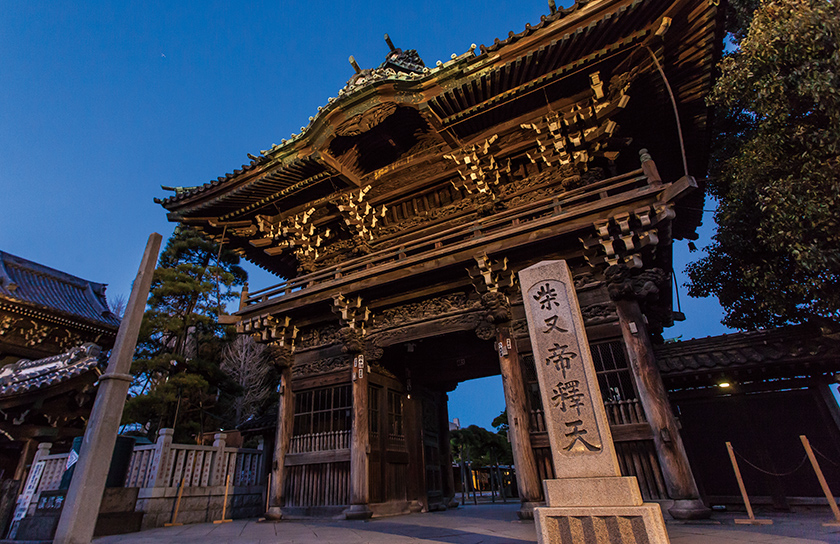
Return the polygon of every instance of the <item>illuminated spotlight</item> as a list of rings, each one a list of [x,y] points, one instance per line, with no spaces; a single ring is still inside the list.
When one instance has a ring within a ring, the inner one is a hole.
[[[717,383],[718,387],[723,388],[729,388],[731,387],[731,383],[726,381],[721,381],[723,382]]]

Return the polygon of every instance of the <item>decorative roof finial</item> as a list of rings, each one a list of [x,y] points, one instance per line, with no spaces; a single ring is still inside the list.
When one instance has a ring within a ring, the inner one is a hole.
[[[384,36],[384,38],[391,51],[393,51],[396,49],[388,34],[386,33]]]
[[[552,15],[556,13],[557,9],[556,5],[555,0],[548,0],[550,11]]]
[[[360,67],[354,57],[354,56],[351,55],[348,60],[353,67],[357,74],[361,73],[362,71]]]

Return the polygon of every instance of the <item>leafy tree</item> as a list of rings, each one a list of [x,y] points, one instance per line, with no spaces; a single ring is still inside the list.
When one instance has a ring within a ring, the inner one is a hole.
[[[723,115],[712,164],[711,194],[720,201],[715,217],[719,229],[705,256],[688,267],[690,296],[716,295],[727,313],[722,323],[732,327],[748,329],[776,326],[792,322],[814,321],[833,329],[840,325],[840,231],[837,218],[840,211],[840,3],[827,0],[762,0],[738,49],[723,60],[720,76],[709,100]]]
[[[220,368],[221,352],[229,333],[217,322],[226,302],[238,296],[234,288],[244,283],[248,275],[238,266],[239,256],[204,238],[197,231],[179,226],[167,242],[155,271],[132,367],[135,380],[132,387],[133,397],[128,400],[122,422],[142,425],[152,439],[159,428],[175,425],[177,438],[182,440],[205,430],[205,426],[216,428],[234,423],[223,417],[225,392],[229,398],[236,387]],[[205,423],[205,415],[213,417],[214,421]]]
[[[496,430],[497,434],[503,437],[507,440],[508,438],[509,425],[508,416],[505,408],[496,418],[494,418],[491,424]]]
[[[491,432],[474,424],[464,429],[450,431],[450,443],[454,457],[458,462],[469,461],[474,466],[491,466],[512,464],[513,460],[511,447],[505,436]]]

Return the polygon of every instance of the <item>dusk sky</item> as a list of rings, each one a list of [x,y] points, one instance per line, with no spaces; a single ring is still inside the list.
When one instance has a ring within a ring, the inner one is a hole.
[[[363,69],[380,65],[389,49],[382,36],[388,32],[397,48],[415,48],[428,66],[469,50],[470,44],[489,44],[536,22],[550,9],[544,0],[464,2],[235,2],[49,2],[0,0],[0,250],[109,286],[107,296],[127,296],[149,233],[160,232],[166,239],[175,227],[152,198],[169,196],[160,186],[193,186],[206,183],[249,162],[246,153],[257,154],[299,130],[354,74],[347,57],[353,54]],[[689,255],[686,240],[675,243],[675,262],[685,322],[665,331],[665,337],[693,338],[726,333],[717,301],[689,299],[683,286],[685,264],[700,254]],[[464,383],[450,395],[450,417],[487,427],[504,407],[500,377]],[[280,281],[250,265],[252,291]],[[698,248],[706,244],[712,232],[712,213],[706,213]]]

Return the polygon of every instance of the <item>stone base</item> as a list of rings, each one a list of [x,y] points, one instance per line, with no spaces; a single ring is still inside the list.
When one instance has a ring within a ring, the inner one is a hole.
[[[364,520],[372,518],[373,513],[370,508],[366,505],[352,505],[348,508],[344,512],[345,519],[352,520]]]
[[[544,503],[540,502],[522,502],[520,509],[516,512],[520,520],[534,520],[534,511],[536,507],[544,506]]]
[[[691,520],[706,519],[710,518],[712,512],[703,502],[698,499],[680,499],[674,501],[674,505],[668,509],[668,513],[675,519],[680,520]]]
[[[264,518],[269,521],[278,521],[283,519],[283,513],[281,507],[271,506],[265,513]]]
[[[660,508],[657,504],[647,503],[637,506],[556,507],[541,507],[535,509],[535,519],[539,544],[575,544],[608,542],[612,544],[669,544],[669,540]]]

